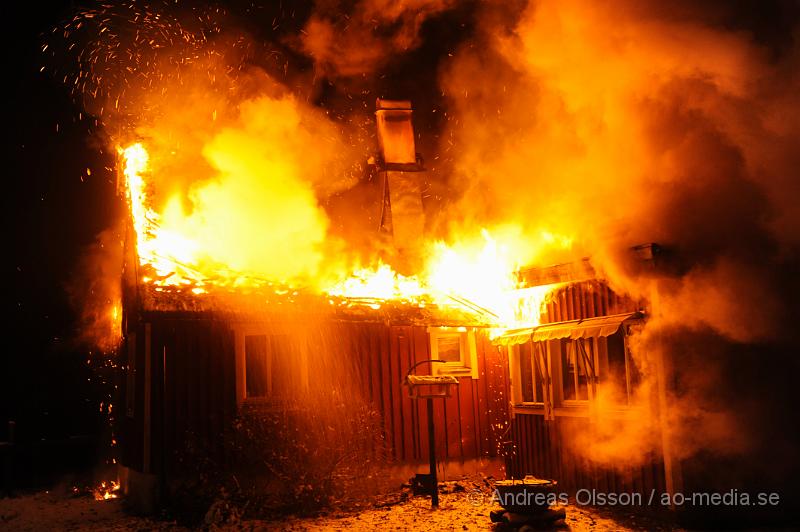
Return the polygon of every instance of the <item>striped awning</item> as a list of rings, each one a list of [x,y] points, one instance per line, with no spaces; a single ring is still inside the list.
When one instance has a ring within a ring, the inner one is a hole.
[[[520,344],[530,341],[535,342],[567,338],[573,339],[607,337],[617,332],[624,323],[641,319],[643,315],[639,312],[623,314],[548,324],[530,328],[510,330],[493,340],[493,344],[506,346]]]
[[[518,329],[506,331],[504,334],[493,339],[492,342],[495,345],[509,346],[526,343],[531,339],[534,329],[535,328],[527,328],[523,329]]]

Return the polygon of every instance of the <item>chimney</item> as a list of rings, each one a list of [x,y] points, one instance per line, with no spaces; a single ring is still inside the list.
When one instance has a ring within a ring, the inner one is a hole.
[[[425,223],[421,191],[421,184],[424,173],[421,161],[416,152],[412,115],[411,102],[378,99],[376,103],[376,117],[380,154],[378,165],[384,189],[381,223],[381,230],[390,234],[400,257],[401,269],[405,266],[413,268],[413,264],[419,257]]]

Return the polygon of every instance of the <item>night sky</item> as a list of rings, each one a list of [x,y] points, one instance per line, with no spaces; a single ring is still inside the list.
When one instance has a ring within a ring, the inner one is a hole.
[[[5,439],[8,419],[17,421],[17,439],[21,441],[88,433],[97,430],[97,390],[86,381],[93,377],[86,362],[88,351],[75,343],[76,315],[66,291],[82,252],[111,221],[118,206],[114,194],[114,174],[104,168],[113,166],[113,159],[101,152],[89,129],[89,121],[76,119],[80,112],[61,83],[41,73],[40,35],[67,17],[72,8],[69,2],[50,2],[35,9],[15,7],[5,14],[8,29],[4,33],[5,96],[6,114],[10,118],[3,148],[9,161],[4,172],[8,189],[4,196],[3,225],[10,243],[3,262],[8,288],[3,303],[12,342],[3,351],[2,381],[0,407],[0,439]]]

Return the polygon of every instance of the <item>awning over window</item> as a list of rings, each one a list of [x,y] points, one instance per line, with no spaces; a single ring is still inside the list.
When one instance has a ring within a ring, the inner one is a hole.
[[[524,329],[520,329],[510,330],[500,336],[493,339],[492,342],[495,345],[499,345],[508,346],[526,343],[531,339],[534,329],[535,328],[526,328]]]
[[[624,314],[549,324],[525,329],[511,330],[493,340],[493,344],[498,345],[512,345],[521,344],[531,340],[536,342],[557,339],[568,338],[572,339],[606,337],[616,333],[624,323],[643,318],[642,314],[638,312]]]

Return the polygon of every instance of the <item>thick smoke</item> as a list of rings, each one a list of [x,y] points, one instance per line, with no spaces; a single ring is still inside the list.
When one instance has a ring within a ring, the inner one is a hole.
[[[122,333],[120,324],[122,311],[120,303],[121,297],[121,274],[123,250],[121,227],[114,227],[101,232],[96,239],[85,251],[66,289],[71,303],[80,314],[78,325],[78,333],[74,339],[81,345],[92,346],[104,353],[112,353],[116,348]]]
[[[342,0],[317,0],[314,12],[307,22],[301,36],[301,49],[313,59],[318,73],[332,78],[355,76],[374,73],[377,69],[389,63],[398,55],[420,46],[420,28],[427,19],[448,9],[455,4],[455,0],[361,0],[354,2]]]
[[[747,426],[754,421],[740,414],[759,399],[738,397],[726,404],[721,398],[729,388],[724,356],[708,356],[706,366],[701,363],[711,344],[715,353],[735,352],[743,342],[786,342],[790,334],[783,317],[791,312],[786,283],[797,259],[798,228],[797,141],[800,126],[796,47],[777,52],[759,44],[749,32],[726,29],[717,13],[694,8],[664,10],[655,3],[532,2],[510,23],[491,5],[476,38],[466,44],[442,68],[441,85],[449,101],[449,125],[441,151],[452,161],[451,189],[463,192],[445,215],[454,234],[493,224],[519,224],[531,242],[542,241],[537,259],[542,265],[562,257],[548,252],[542,234],[560,234],[572,242],[572,257],[591,256],[593,264],[619,292],[650,300],[653,313],[637,347],[641,364],[662,355],[675,362],[678,382],[667,399],[674,417],[665,423],[681,458],[704,449],[728,454],[759,444]],[[599,461],[618,463],[643,458],[660,444],[644,418],[622,427],[608,426],[600,440],[575,445]],[[644,270],[627,249],[649,241],[664,245],[678,259],[665,270]],[[645,402],[656,396],[653,372],[645,370]]]

